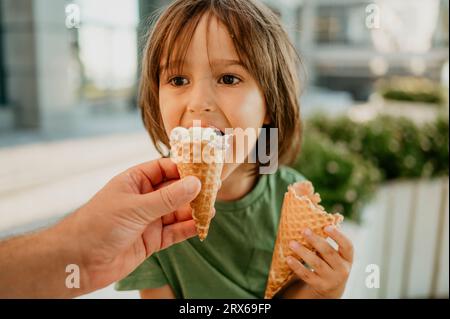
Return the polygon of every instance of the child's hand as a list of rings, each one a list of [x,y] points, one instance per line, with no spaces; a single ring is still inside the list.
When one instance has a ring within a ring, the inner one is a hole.
[[[298,259],[288,256],[287,261],[289,266],[294,272],[305,284],[294,293],[294,296],[305,298],[340,298],[343,294],[353,261],[353,246],[350,240],[334,227],[330,226],[324,229],[328,235],[338,244],[339,248],[336,250],[324,239],[314,234],[311,230],[307,229],[303,231],[303,235],[308,242],[313,246],[317,254],[303,246],[299,243],[294,241],[289,244],[294,253],[308,264],[313,270],[307,269]]]

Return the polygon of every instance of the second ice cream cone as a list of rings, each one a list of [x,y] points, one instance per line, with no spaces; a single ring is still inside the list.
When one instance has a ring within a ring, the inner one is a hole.
[[[339,214],[328,214],[320,204],[320,195],[314,192],[314,188],[309,181],[297,183],[288,187],[288,191],[285,195],[283,203],[279,226],[269,274],[268,282],[266,287],[265,298],[272,298],[293,279],[294,274],[286,262],[286,257],[291,256],[297,258],[289,247],[289,243],[294,240],[299,242],[307,248],[312,250],[311,245],[301,236],[301,231],[307,228],[311,229],[314,233],[324,238],[328,237],[323,228],[329,225],[336,225],[343,221],[343,216]]]

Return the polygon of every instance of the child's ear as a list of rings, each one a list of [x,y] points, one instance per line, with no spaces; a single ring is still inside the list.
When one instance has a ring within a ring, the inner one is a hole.
[[[266,125],[267,125],[271,124],[271,120],[269,115],[266,111],[266,113],[263,124]]]

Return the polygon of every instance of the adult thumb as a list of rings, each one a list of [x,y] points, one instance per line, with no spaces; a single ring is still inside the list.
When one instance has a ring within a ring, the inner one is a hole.
[[[150,214],[150,219],[152,220],[173,212],[179,208],[195,199],[201,189],[201,183],[199,179],[193,176],[188,176],[167,186],[163,187],[156,191],[144,195],[144,202]]]

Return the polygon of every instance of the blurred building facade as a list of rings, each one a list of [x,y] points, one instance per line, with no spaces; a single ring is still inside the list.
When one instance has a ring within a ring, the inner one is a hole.
[[[283,0],[265,0],[267,4],[277,12],[279,12],[292,39],[304,60],[310,83],[333,90],[350,92],[355,100],[366,100],[373,89],[373,84],[378,78],[394,75],[404,75],[423,76],[436,80],[440,79],[442,68],[449,57],[448,49],[449,41],[449,2],[445,0],[433,0],[427,1],[413,0]]]
[[[114,114],[127,112],[135,108],[140,54],[150,14],[172,1],[164,0],[0,0],[0,133],[23,129],[36,129],[50,132],[64,129],[97,113]],[[290,36],[303,58],[309,83],[332,90],[350,92],[355,100],[366,100],[373,89],[373,83],[380,77],[409,74],[438,79],[442,72],[442,66],[448,59],[448,0],[372,0],[264,0],[268,5],[281,16]],[[376,23],[378,18],[373,14],[379,14],[381,24],[391,25],[386,33],[372,27],[367,23]]]
[[[120,113],[135,108],[135,100],[138,69],[138,39],[139,8],[137,0],[126,1],[120,0],[109,1],[101,0],[92,1],[86,0],[67,1],[35,0],[0,0],[0,132],[28,129],[50,132],[57,132],[72,126],[96,113]]]
[[[64,17],[64,2],[46,1],[17,1],[1,0],[0,5],[1,17],[2,69],[2,118],[7,118],[2,125],[11,128],[31,128],[46,127],[65,120],[75,100],[74,89],[75,83],[68,77],[68,69],[71,64],[70,32],[65,28],[62,12]]]

